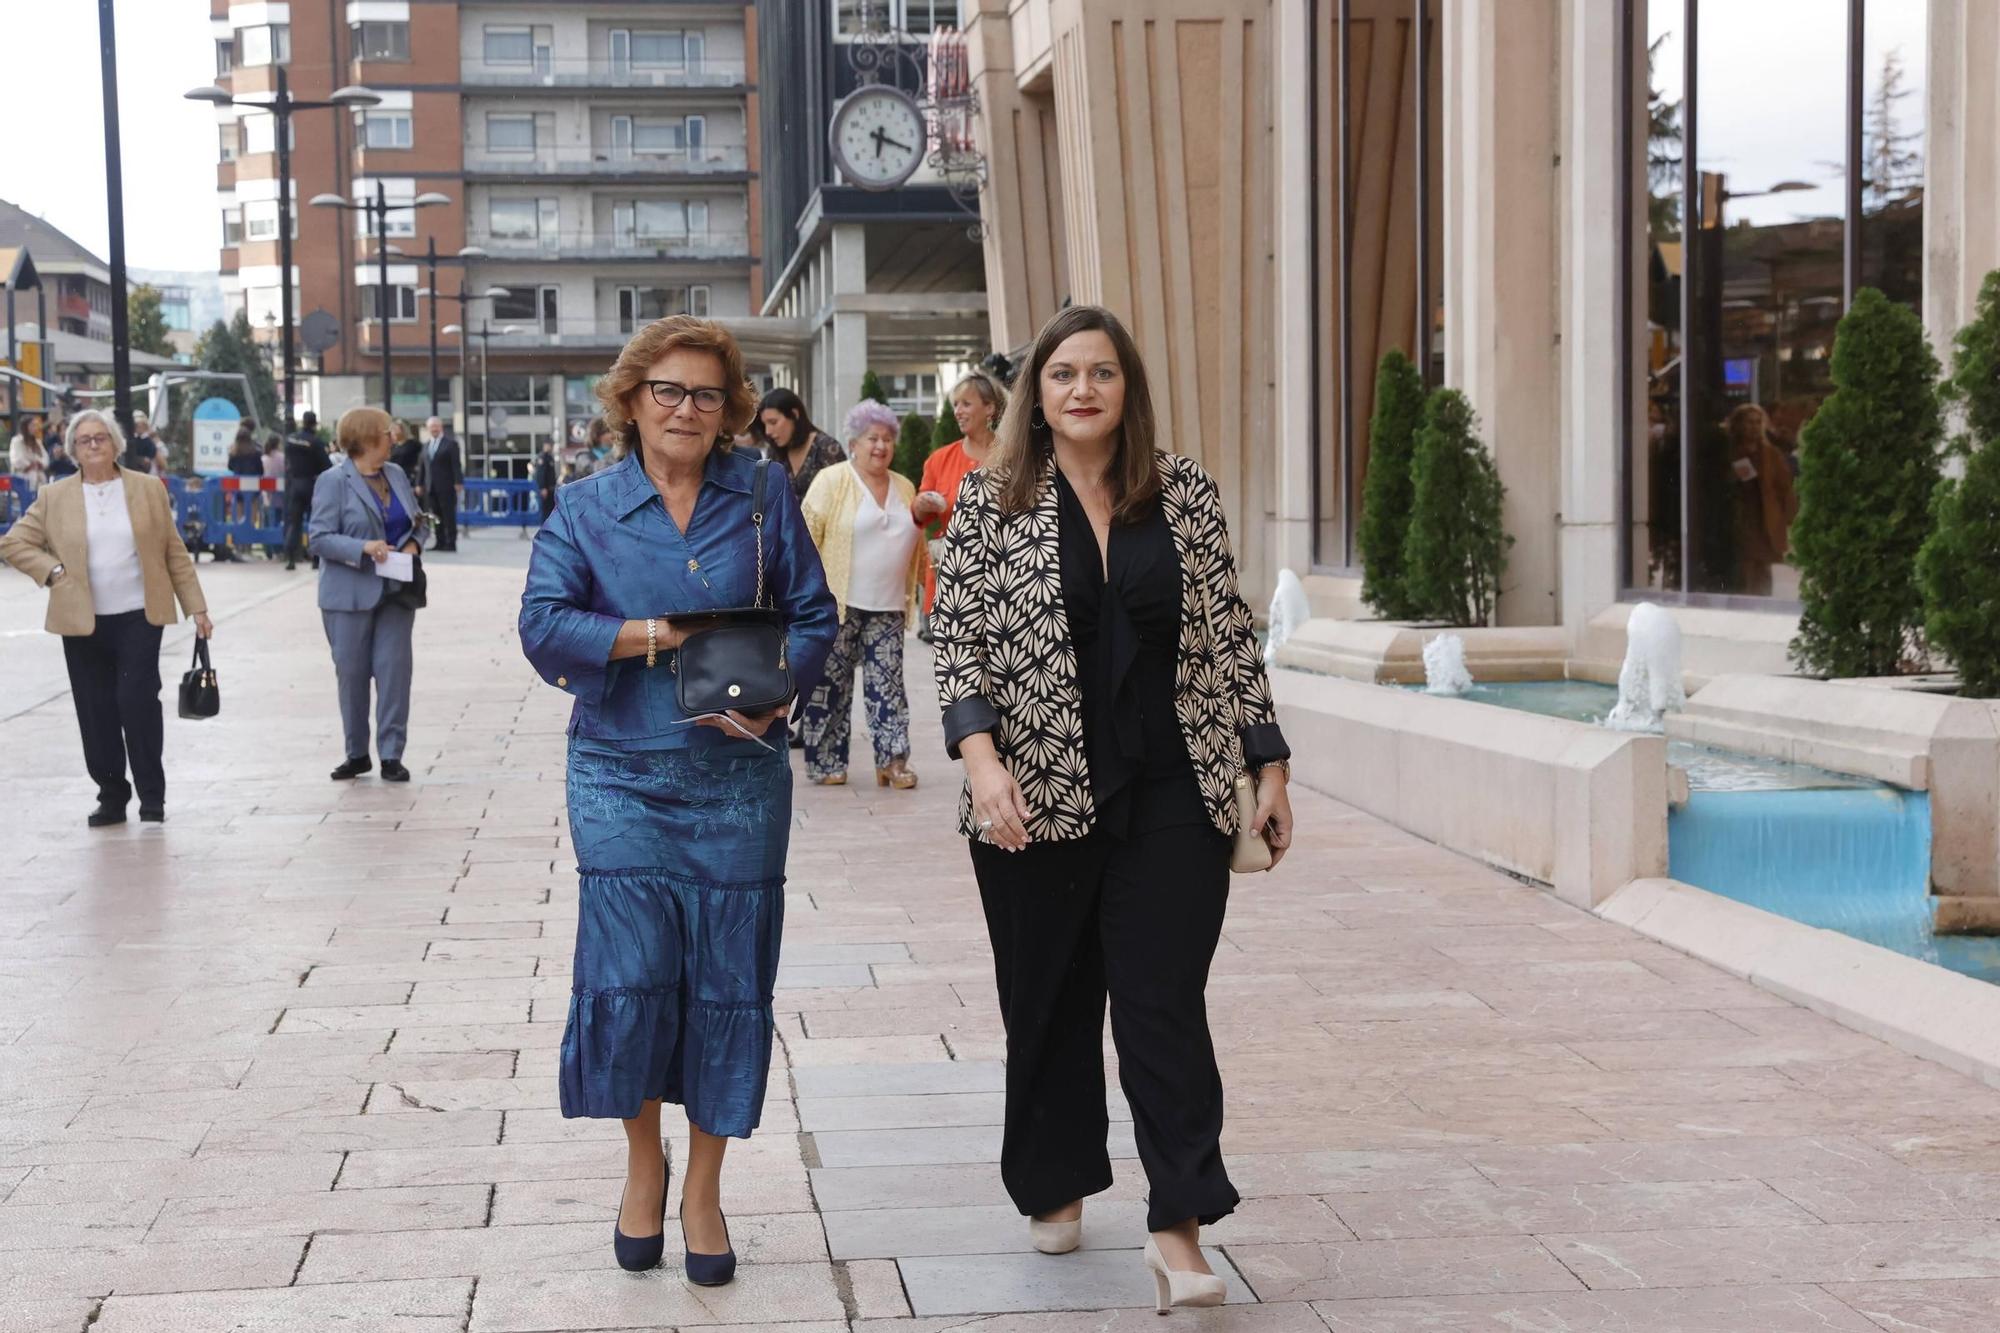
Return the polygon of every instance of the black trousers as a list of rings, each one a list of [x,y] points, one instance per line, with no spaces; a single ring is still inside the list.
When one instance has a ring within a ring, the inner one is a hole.
[[[163,727],[159,663],[162,629],[148,623],[143,610],[97,617],[95,631],[87,636],[63,636],[63,645],[88,773],[97,785],[100,802],[123,807],[136,790],[142,808],[164,806]]]
[[[305,532],[312,505],[312,488],[310,484],[294,487],[288,484],[285,500],[284,544],[286,561],[293,564],[306,557]]]
[[[431,487],[427,493],[427,502],[437,519],[437,546],[445,551],[455,549],[458,533],[458,510],[456,489],[451,486]]]
[[[1223,1091],[1207,1023],[1204,990],[1226,909],[1230,841],[1210,825],[1186,823],[1116,838],[1100,829],[1082,840],[1032,844],[1017,854],[974,841],[971,853],[990,932],[1007,1046],[1003,1182],[1021,1214],[1044,1214],[1111,1186],[1102,1038],[1107,996],[1121,1085],[1133,1113],[1138,1152],[1149,1183],[1149,1230],[1164,1230],[1194,1217],[1209,1225],[1232,1211],[1239,1199],[1222,1163]]]

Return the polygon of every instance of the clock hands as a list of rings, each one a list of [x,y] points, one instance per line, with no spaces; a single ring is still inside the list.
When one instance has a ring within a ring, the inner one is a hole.
[[[879,159],[885,146],[891,146],[907,151],[914,151],[911,146],[889,136],[879,125],[870,136],[875,144],[875,154]]]

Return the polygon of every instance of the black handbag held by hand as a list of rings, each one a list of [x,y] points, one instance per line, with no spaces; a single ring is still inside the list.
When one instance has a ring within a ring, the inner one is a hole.
[[[412,552],[413,576],[410,581],[391,581],[391,586],[384,592],[384,601],[416,611],[427,607],[427,577],[420,552]]]
[[[770,603],[765,584],[763,530],[770,459],[755,464],[750,516],[756,531],[756,581],[753,607],[682,613],[666,617],[668,623],[702,622],[706,627],[691,632],[670,661],[676,674],[676,700],[689,718],[732,711],[750,715],[767,713],[793,700],[797,690],[789,665],[784,614]]]
[[[179,687],[178,714],[183,719],[206,719],[217,715],[221,709],[217,676],[211,664],[208,640],[196,637],[191,668],[183,674]]]

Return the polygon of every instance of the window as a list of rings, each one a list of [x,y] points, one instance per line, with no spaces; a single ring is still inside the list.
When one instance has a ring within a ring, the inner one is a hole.
[[[513,324],[532,327],[547,335],[559,333],[559,288],[553,285],[543,285],[538,287],[521,287],[510,289],[507,296],[493,298],[493,317],[496,324]]]
[[[220,157],[221,162],[232,162],[238,157],[240,141],[240,129],[238,123],[233,122],[219,127]]]
[[[956,27],[958,0],[900,0],[904,11],[901,27],[913,35],[927,36],[937,28]]]
[[[238,122],[241,136],[241,152],[246,155],[275,152],[277,117],[268,113],[254,112],[243,116]],[[287,119],[287,149],[296,151],[296,125]]]
[[[616,244],[626,246],[645,245],[707,234],[709,205],[707,200],[638,199],[615,204],[613,213]]]
[[[216,76],[221,77],[231,73],[235,64],[235,45],[233,39],[215,39]]]
[[[390,304],[390,322],[413,322],[416,318],[417,306],[416,287],[407,285],[392,285],[388,290],[392,293]],[[373,283],[362,286],[362,309],[364,318],[380,321],[382,315],[382,302],[379,294],[383,289]]]
[[[255,330],[274,330],[282,317],[282,288],[277,286],[246,288],[242,294],[243,309]],[[292,293],[293,307],[295,312],[303,308],[299,289],[295,286]]]
[[[534,115],[505,114],[489,113],[486,120],[488,150],[499,152],[533,152],[536,147],[536,121]]]
[[[489,201],[489,233],[495,240],[536,240],[539,236],[539,211],[536,199],[523,199],[494,198]]]
[[[249,201],[241,206],[240,210],[244,239],[251,241],[267,241],[279,239],[279,211],[277,199]],[[297,239],[298,223],[295,212],[290,222],[292,239]]]
[[[386,233],[390,238],[409,237],[416,235],[415,209],[407,206],[413,203],[416,193],[416,182],[410,178],[387,178],[381,181],[383,195],[390,207],[386,220]],[[356,204],[372,203],[376,196],[376,180],[364,177],[355,179],[353,197]],[[373,220],[368,210],[362,209],[354,212],[356,235],[365,239],[373,236]]]
[[[413,113],[406,110],[390,111],[369,111],[360,114],[363,146],[369,149],[407,149],[413,146]]]
[[[1443,381],[1441,280],[1443,247],[1442,172],[1443,50],[1440,0],[1428,0],[1421,42],[1410,3],[1379,6],[1319,5],[1306,61],[1316,103],[1307,129],[1311,188],[1309,357],[1314,383],[1309,409],[1312,564],[1323,570],[1350,570],[1361,562],[1356,533],[1370,454],[1370,430],[1377,365],[1394,348],[1411,357],[1431,385]]]
[[[685,34],[679,31],[633,31],[630,36],[631,63],[635,68],[683,70],[687,62],[687,46]]]
[[[1631,436],[1622,454],[1623,568],[1628,588],[1680,596],[1797,598],[1798,579],[1788,560],[1800,435],[1831,391],[1831,358],[1836,326],[1855,287],[1869,283],[1914,306],[1921,300],[1926,5],[1919,0],[1865,0],[1861,43],[1850,42],[1846,9],[1781,0],[1745,7],[1709,0],[1656,0],[1646,8],[1645,61],[1631,77],[1647,94],[1647,122],[1631,127],[1631,176],[1644,178],[1645,213],[1633,216],[1631,243],[1642,248],[1646,264],[1624,299],[1647,336],[1628,352]],[[1787,53],[1784,80],[1745,76],[1744,55],[1756,42]],[[1848,180],[1848,136],[1859,131],[1859,179]],[[1851,110],[1846,93],[1850,70],[1862,75],[1863,103]],[[1684,39],[1692,16],[1697,40],[1691,53]]]
[[[241,207],[229,207],[222,210],[223,226],[223,244],[225,248],[236,247],[242,243],[244,228],[243,211]]]
[[[958,15],[958,0],[875,0],[873,10],[877,28],[901,29],[916,37],[927,37],[935,28],[956,27]],[[836,37],[847,40],[862,33],[862,0],[832,0]]]
[[[234,44],[236,63],[242,67],[254,67],[289,63],[290,57],[289,25],[260,25],[236,30]]]
[[[540,415],[548,411],[549,403],[547,376],[493,373],[486,377],[484,387],[487,398],[493,407],[503,409],[515,416]],[[475,375],[469,389],[474,410],[484,412],[486,403],[480,399],[481,377]]]
[[[486,27],[484,31],[484,62],[488,65],[509,65],[532,66],[534,62],[534,43],[533,30],[527,27],[513,28]]]
[[[684,123],[671,121],[634,120],[633,125],[633,150],[640,154],[664,155],[683,153],[686,147],[686,131]]]
[[[690,314],[704,317],[709,313],[710,289],[706,284],[690,287],[647,287],[629,286],[617,288],[619,332],[628,334],[651,322],[671,315]]]
[[[351,29],[353,58],[361,60],[402,62],[410,59],[408,21],[364,21],[353,25]]]
[[[691,115],[685,118],[684,127],[685,140],[689,150],[698,150],[706,145],[706,117],[702,115]]]
[[[697,284],[688,289],[689,308],[688,313],[698,317],[709,317],[711,288],[705,284]]]

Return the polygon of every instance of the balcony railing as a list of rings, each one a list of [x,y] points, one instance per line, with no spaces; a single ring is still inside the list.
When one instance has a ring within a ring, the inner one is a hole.
[[[742,61],[703,59],[672,67],[643,66],[628,60],[570,58],[538,61],[532,65],[499,66],[467,62],[461,69],[460,83],[467,88],[568,89],[632,89],[729,88],[745,85],[746,69]]]
[[[474,173],[572,177],[651,175],[710,175],[747,171],[747,151],[744,146],[716,145],[654,153],[624,148],[508,150],[477,143],[465,148],[465,171]]]
[[[531,258],[555,260],[705,260],[748,259],[749,239],[744,233],[711,232],[689,235],[649,236],[573,232],[527,237],[502,235],[476,229],[468,232],[468,243],[484,249],[495,258]]]
[[[521,331],[504,334],[496,324],[490,334],[491,345],[496,348],[542,348],[593,349],[622,347],[641,328],[652,322],[653,317],[649,316],[631,322],[616,320],[559,320],[550,332],[531,321],[516,321],[509,325]],[[475,345],[484,340],[475,333]]]

